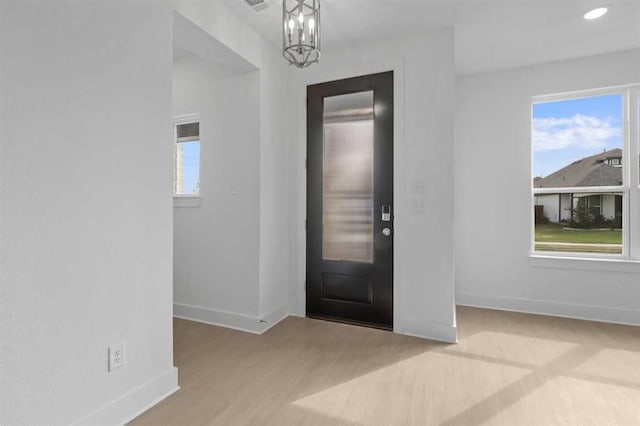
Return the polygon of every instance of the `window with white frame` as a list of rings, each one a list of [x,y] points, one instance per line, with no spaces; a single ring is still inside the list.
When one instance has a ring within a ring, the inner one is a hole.
[[[178,196],[185,195],[198,195],[200,190],[200,128],[199,121],[193,119],[189,120],[176,121],[174,131],[175,136],[174,153],[174,177],[173,181],[174,195]]]
[[[577,93],[534,97],[532,105],[532,195],[533,207],[532,252],[541,254],[593,257],[614,257],[640,260],[640,220],[639,139],[638,135],[639,109],[639,86],[626,86],[604,90],[596,90]]]

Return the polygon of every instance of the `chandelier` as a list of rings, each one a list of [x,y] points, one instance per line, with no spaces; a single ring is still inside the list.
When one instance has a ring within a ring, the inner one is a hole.
[[[299,68],[305,68],[319,61],[321,55],[320,48],[320,0],[283,0],[283,56],[293,65]]]

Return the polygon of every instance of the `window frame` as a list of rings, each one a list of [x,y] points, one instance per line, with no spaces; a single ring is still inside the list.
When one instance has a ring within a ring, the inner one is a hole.
[[[636,262],[640,261],[640,141],[640,83],[603,88],[536,96],[531,97],[530,114],[530,185],[530,257],[594,260],[612,260]],[[545,103],[589,98],[610,95],[622,95],[622,185],[618,186],[577,187],[569,188],[534,188],[534,168],[533,131],[534,105]],[[588,253],[565,251],[553,251],[535,250],[535,214],[534,209],[536,196],[545,194],[582,193],[615,193],[622,194],[622,254],[602,253]]]
[[[201,128],[200,114],[186,114],[184,115],[176,116],[173,120],[173,139],[172,143],[173,157],[172,166],[173,168],[172,173],[174,177],[172,180],[172,193],[174,199],[196,199],[201,197],[202,157]],[[179,125],[190,124],[193,123],[198,123],[200,127],[198,138],[199,145],[198,168],[198,192],[190,194],[180,194],[176,193],[175,183],[174,181],[175,177],[176,159],[175,155],[176,151],[176,145],[181,142],[177,142],[177,129]]]

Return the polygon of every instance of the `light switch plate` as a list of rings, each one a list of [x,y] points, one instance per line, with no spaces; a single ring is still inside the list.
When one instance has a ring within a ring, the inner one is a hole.
[[[416,180],[418,181],[413,181],[411,188],[411,190],[412,194],[419,195],[423,195],[425,192],[425,181],[423,180]]]
[[[418,198],[413,198],[411,203],[411,212],[414,214],[424,214],[426,211],[426,204],[425,199],[421,197],[416,197]]]

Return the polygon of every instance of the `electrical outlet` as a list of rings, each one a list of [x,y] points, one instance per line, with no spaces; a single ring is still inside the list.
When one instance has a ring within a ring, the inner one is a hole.
[[[122,342],[108,348],[108,369],[110,372],[122,366],[126,363],[125,352],[125,344],[126,343]]]

